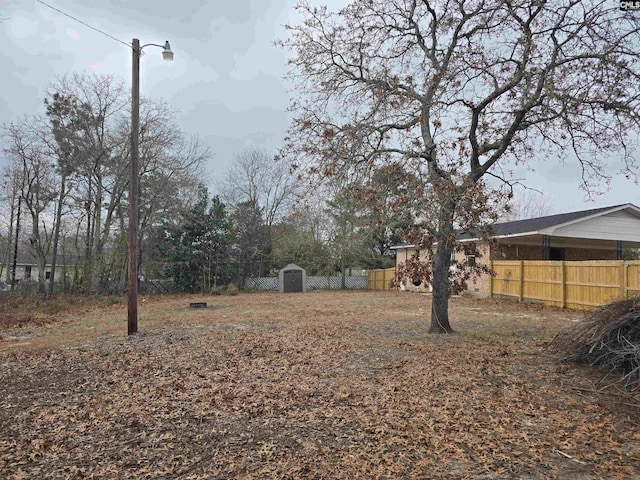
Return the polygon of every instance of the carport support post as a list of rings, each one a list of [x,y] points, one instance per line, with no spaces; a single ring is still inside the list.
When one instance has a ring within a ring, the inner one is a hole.
[[[550,254],[550,245],[551,247],[550,237],[547,235],[543,235],[542,238],[542,259],[545,260],[550,260],[551,255]]]

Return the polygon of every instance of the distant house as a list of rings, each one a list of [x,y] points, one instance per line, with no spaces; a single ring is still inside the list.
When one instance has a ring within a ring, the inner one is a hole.
[[[640,248],[640,208],[632,204],[623,204],[615,206],[599,208],[494,224],[492,238],[497,241],[493,246],[479,241],[472,233],[464,232],[458,238],[462,243],[476,240],[480,254],[478,258],[456,254],[456,260],[488,264],[490,260],[564,260],[568,261],[591,260],[612,260],[621,259],[625,248]],[[391,247],[397,251],[396,260],[396,267],[408,260],[416,251],[415,245],[406,244]],[[489,296],[489,283],[487,278],[474,285],[470,285],[471,293],[481,296]],[[405,286],[415,289],[408,279]]]
[[[16,271],[15,278],[17,282],[23,284],[37,282],[39,277],[39,267],[32,255],[28,254],[18,253],[16,260]],[[75,267],[76,261],[70,262],[68,258],[59,255],[56,264],[56,269],[55,282],[61,282],[65,276],[69,277]],[[12,276],[13,262],[13,255],[10,255],[9,263],[5,263],[0,266],[0,279],[9,284]],[[51,273],[51,259],[47,259],[44,275],[45,280],[49,281]]]

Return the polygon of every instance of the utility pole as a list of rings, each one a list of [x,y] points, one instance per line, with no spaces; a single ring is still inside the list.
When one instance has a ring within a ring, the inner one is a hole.
[[[138,165],[139,155],[139,117],[140,99],[139,95],[140,65],[140,57],[143,49],[148,46],[155,46],[163,49],[162,55],[164,60],[173,61],[173,53],[167,40],[164,45],[154,44],[147,44],[140,46],[139,39],[134,38],[131,45],[132,51],[131,124],[131,154],[129,196],[129,232],[128,265],[128,335],[137,334],[138,307],[138,274],[137,247],[138,225],[139,169]]]
[[[140,55],[141,51],[139,39],[133,38],[132,43],[132,80],[131,103],[131,151],[129,197],[129,236],[128,259],[128,335],[137,334],[138,299],[137,249],[138,203],[138,169],[139,125],[139,77]]]

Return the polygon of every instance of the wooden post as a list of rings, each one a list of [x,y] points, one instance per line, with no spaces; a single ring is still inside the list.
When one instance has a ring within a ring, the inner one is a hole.
[[[625,261],[621,261],[623,271],[622,272],[622,292],[623,298],[627,298],[628,294],[628,265]]]
[[[565,261],[561,261],[561,308],[566,308],[566,276]]]
[[[139,40],[135,38],[132,41],[132,76],[131,99],[131,143],[129,193],[129,223],[128,272],[128,336],[137,333],[138,305],[137,243],[138,219],[138,178],[139,172],[138,168],[139,142],[139,81],[140,77],[139,68],[141,50]]]
[[[394,280],[397,280],[398,276],[398,267],[397,262],[394,267]],[[400,283],[396,281],[396,285],[395,290],[399,291],[400,289],[399,284]]]
[[[519,272],[519,299],[520,303],[523,299],[524,289],[524,261],[520,259]]]
[[[491,298],[493,297],[493,293],[494,287],[493,289],[494,280],[494,276],[492,273],[489,278],[490,295],[489,298]],[[490,260],[489,263],[489,268],[493,274],[493,260]]]

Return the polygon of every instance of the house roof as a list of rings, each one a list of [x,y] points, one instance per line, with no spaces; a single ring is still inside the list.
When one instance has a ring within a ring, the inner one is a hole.
[[[36,266],[36,261],[34,256],[26,251],[26,247],[20,247],[16,260],[16,264],[21,267],[26,266]],[[75,254],[64,254],[58,251],[57,260],[57,265],[60,266],[64,264],[68,265],[76,265],[79,261],[79,256]],[[14,254],[12,249],[9,256],[9,267],[13,265]],[[49,266],[52,262],[52,255],[48,254],[46,257],[46,265]],[[6,258],[6,251],[0,249],[0,261]]]
[[[613,206],[551,215],[521,220],[497,223],[492,225],[493,232],[492,238],[503,238],[524,236],[531,235],[553,235],[553,231],[559,228],[568,226],[572,224],[624,210],[640,219],[640,208],[632,204],[628,203]],[[468,231],[458,231],[458,239],[462,241],[476,239],[480,238],[478,232]],[[391,248],[401,248],[412,247],[415,245],[404,244]]]
[[[619,205],[565,213],[514,221],[498,223],[492,225],[493,233],[492,237],[502,237],[526,234],[542,233],[543,230],[565,226],[578,221],[583,221],[591,218],[608,214],[622,210],[629,210],[640,218],[640,208],[632,204],[621,204]],[[473,232],[464,232],[459,235],[459,239],[472,239]]]

